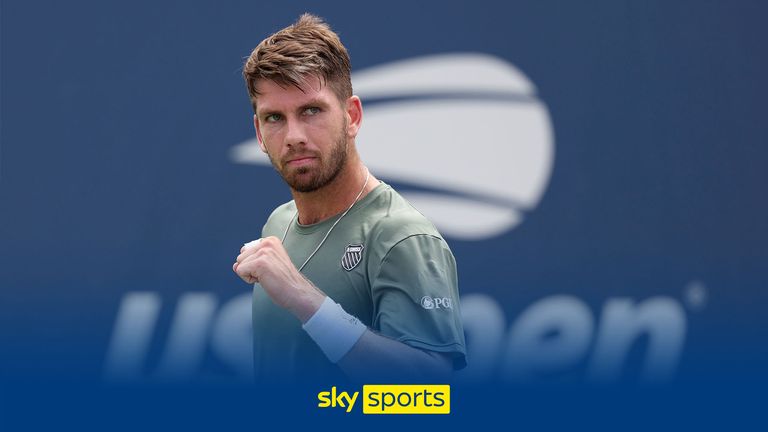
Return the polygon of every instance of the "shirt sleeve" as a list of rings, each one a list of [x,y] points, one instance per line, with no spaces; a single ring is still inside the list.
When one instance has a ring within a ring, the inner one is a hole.
[[[450,354],[454,361],[454,369],[462,369],[466,364],[466,348],[459,303],[457,271],[454,257],[443,239],[427,234],[411,235],[397,243],[386,253],[381,262],[378,273],[372,282],[373,316],[373,329],[383,335],[420,349]]]

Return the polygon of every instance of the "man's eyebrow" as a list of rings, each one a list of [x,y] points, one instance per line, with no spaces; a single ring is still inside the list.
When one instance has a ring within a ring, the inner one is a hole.
[[[315,106],[324,107],[324,108],[330,106],[328,102],[321,98],[314,98],[307,101],[298,107],[297,110],[301,111],[309,107]],[[257,117],[264,117],[273,114],[282,114],[282,111],[279,109],[268,107],[264,107],[266,108],[257,107]]]
[[[302,104],[300,108],[303,109],[312,106],[319,106],[326,107],[330,104],[324,100],[319,98],[314,98],[309,101],[305,102],[307,103]]]
[[[264,108],[258,107],[257,108],[257,115],[258,117],[262,117],[273,114],[281,114],[280,110],[269,107]]]

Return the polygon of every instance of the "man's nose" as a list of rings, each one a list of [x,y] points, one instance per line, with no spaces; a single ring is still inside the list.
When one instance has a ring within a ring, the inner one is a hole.
[[[298,119],[292,119],[288,118],[286,122],[285,144],[290,147],[291,146],[297,146],[306,144],[306,138],[305,131],[304,127]]]

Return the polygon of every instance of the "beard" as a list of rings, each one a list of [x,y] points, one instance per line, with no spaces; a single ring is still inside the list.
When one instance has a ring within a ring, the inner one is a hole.
[[[300,150],[289,152],[283,159],[284,162],[278,167],[271,155],[268,155],[272,164],[290,188],[298,192],[304,193],[311,192],[318,190],[330,183],[336,178],[346,164],[347,158],[347,137],[345,133],[346,125],[343,126],[326,160],[321,154],[309,154],[307,156],[318,157],[319,166],[313,167],[304,166],[294,169],[287,166],[285,162],[298,153],[304,154]]]

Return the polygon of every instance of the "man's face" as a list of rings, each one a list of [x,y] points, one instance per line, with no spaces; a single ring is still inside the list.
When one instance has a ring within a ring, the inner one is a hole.
[[[311,79],[303,87],[303,91],[293,86],[282,87],[273,81],[261,80],[257,87],[260,94],[257,99],[257,111],[254,120],[263,150],[267,152],[272,164],[292,189],[301,192],[309,192],[319,189],[331,182],[345,165],[347,158],[347,116],[333,91],[326,86],[320,86],[319,79]]]

